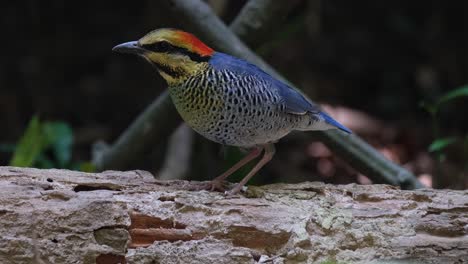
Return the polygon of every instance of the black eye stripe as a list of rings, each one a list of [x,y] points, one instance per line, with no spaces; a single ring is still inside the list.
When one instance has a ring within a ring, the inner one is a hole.
[[[207,62],[210,58],[210,56],[202,56],[196,53],[190,51],[185,48],[175,46],[170,43],[166,41],[161,41],[153,43],[141,45],[143,48],[154,52],[165,53],[177,53],[185,55],[187,55],[191,60],[199,62]]]
[[[168,52],[174,49],[175,47],[166,41],[160,41],[154,43],[142,45],[143,48],[156,52]]]

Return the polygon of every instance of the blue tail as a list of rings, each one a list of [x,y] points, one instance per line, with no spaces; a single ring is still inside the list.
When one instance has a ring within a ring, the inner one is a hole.
[[[331,117],[325,113],[324,112],[320,112],[320,116],[325,120],[325,122],[336,127],[341,130],[347,133],[352,134],[352,131],[339,123]]]

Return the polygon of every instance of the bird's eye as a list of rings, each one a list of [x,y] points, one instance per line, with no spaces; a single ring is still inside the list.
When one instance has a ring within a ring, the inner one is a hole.
[[[143,48],[156,52],[168,52],[172,50],[173,48],[173,47],[169,42],[165,41],[160,41],[155,43],[143,45]]]
[[[155,43],[143,45],[144,48],[155,52],[168,52],[172,50],[173,48],[173,47],[169,42],[165,41],[160,41]]]
[[[165,52],[170,50],[171,49],[171,45],[167,42],[166,41],[162,41],[155,44],[159,45],[158,46],[158,50],[162,52]]]

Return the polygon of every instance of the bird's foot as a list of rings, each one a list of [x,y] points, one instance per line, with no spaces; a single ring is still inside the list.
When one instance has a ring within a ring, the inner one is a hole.
[[[223,192],[226,197],[231,197],[239,195],[239,193],[245,191],[244,187],[238,185],[240,184],[236,184],[232,189],[229,188],[233,186],[228,181],[215,179],[209,182],[206,182],[202,188],[203,190],[214,191]]]
[[[225,192],[228,188],[228,183],[227,181],[214,179],[214,180],[211,181],[209,185],[210,185],[209,188],[210,191],[214,191]]]

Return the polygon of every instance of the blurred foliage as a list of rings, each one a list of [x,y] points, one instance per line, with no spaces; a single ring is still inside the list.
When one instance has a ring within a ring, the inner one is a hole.
[[[468,97],[468,85],[450,91],[437,99],[434,103],[425,102],[425,101],[421,102],[421,107],[422,107],[428,112],[432,115],[437,115],[443,105],[455,99],[457,99],[463,97]]]
[[[438,152],[442,150],[452,144],[456,142],[458,140],[454,137],[447,137],[445,138],[439,138],[433,141],[428,148],[429,152]]]
[[[71,127],[66,122],[42,122],[37,116],[33,116],[29,122],[28,126],[16,145],[2,144],[0,150],[7,152],[12,152],[12,157],[9,164],[11,166],[26,167],[49,168],[63,168],[79,170],[91,172],[95,170],[92,164],[88,162],[84,162],[78,163],[72,162],[73,132]]]
[[[424,101],[419,104],[424,109],[431,115],[432,125],[432,131],[434,139],[432,143],[428,146],[428,151],[435,154],[437,161],[435,171],[434,170],[433,187],[440,188],[446,187],[443,181],[444,177],[442,169],[442,165],[447,159],[447,149],[451,146],[457,146],[462,148],[460,156],[464,156],[464,163],[461,167],[466,171],[468,171],[468,133],[461,137],[459,136],[443,136],[442,134],[447,132],[441,130],[439,114],[443,107],[454,103],[455,99],[460,99],[464,97],[468,97],[468,86],[466,85],[448,92],[438,98],[433,102],[428,102]],[[452,176],[451,178],[457,178]]]
[[[27,167],[31,167],[36,161],[41,152],[42,149],[45,142],[42,134],[41,127],[39,123],[39,119],[35,115],[30,121],[26,130],[24,134],[20,140],[13,154],[10,164],[12,166]]]
[[[465,97],[468,97],[468,86],[462,86],[446,93],[438,98],[435,102],[429,102],[423,101],[420,103],[421,107],[427,111],[431,115],[432,123],[432,129],[434,140],[428,148],[428,151],[436,153],[439,161],[445,160],[445,156],[443,152],[444,149],[453,144],[459,142],[464,142],[468,138],[468,134],[462,139],[453,136],[447,137],[442,137],[440,130],[439,118],[438,116],[441,109],[445,104],[450,104],[453,100]]]

